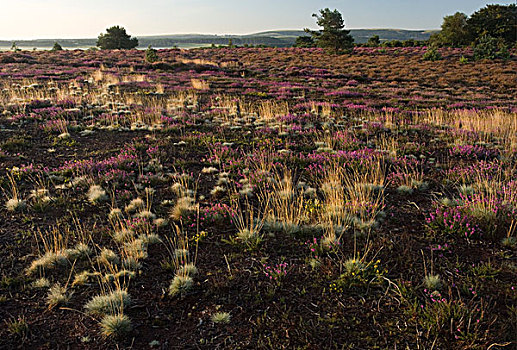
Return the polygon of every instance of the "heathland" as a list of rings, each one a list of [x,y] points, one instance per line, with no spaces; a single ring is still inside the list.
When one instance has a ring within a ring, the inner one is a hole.
[[[510,349],[517,333],[517,219],[517,58],[473,61],[472,49],[435,48],[441,60],[423,60],[427,48],[384,48],[356,47],[351,54],[337,56],[319,49],[273,48],[230,48],[156,51],[151,64],[142,50],[0,52],[0,271],[0,349],[104,348],[291,348]]]

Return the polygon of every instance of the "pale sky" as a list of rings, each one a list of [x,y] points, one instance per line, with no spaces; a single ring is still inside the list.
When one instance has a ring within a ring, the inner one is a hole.
[[[322,8],[338,9],[342,13],[347,28],[439,29],[443,16],[460,11],[468,15],[490,3],[510,4],[516,1],[446,0],[0,0],[0,39],[8,40],[13,39],[58,38],[95,38],[108,27],[114,25],[124,26],[129,34],[136,36],[159,34],[195,33],[218,34],[247,34],[266,30],[316,28],[315,19],[310,16]]]

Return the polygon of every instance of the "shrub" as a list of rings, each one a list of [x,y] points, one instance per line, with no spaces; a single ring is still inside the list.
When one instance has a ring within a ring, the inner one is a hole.
[[[151,45],[149,45],[145,53],[145,61],[149,63],[153,63],[159,60],[159,58],[157,54],[157,50],[152,48]]]
[[[501,39],[497,39],[488,35],[484,35],[486,36],[481,37],[478,43],[474,48],[474,57],[476,60],[485,59],[494,59],[498,58],[509,59],[509,54],[508,49],[503,40]]]
[[[466,215],[457,207],[445,207],[443,208],[438,208],[433,212],[430,213],[426,220],[428,227],[435,232],[453,236],[463,236],[467,239],[477,237],[481,234],[479,227],[472,222],[472,218]]]
[[[63,49],[61,45],[57,42],[55,42],[51,50],[52,51],[62,51]]]
[[[442,59],[442,57],[438,50],[434,47],[431,47],[423,54],[422,59],[426,61],[437,61]]]

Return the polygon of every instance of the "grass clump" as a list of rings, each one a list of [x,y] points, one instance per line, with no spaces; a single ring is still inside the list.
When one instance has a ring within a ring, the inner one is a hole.
[[[64,305],[68,303],[70,299],[71,295],[67,293],[67,291],[66,287],[62,286],[59,284],[55,284],[50,288],[48,293],[47,296],[47,303],[50,308],[52,308],[59,305]]]
[[[7,328],[8,332],[12,335],[19,336],[17,337],[25,338],[27,335],[29,331],[29,327],[25,317],[18,317],[20,318],[15,318],[8,320],[5,321]]]
[[[113,250],[106,248],[104,248],[100,253],[98,257],[98,261],[103,264],[108,265],[114,265],[118,264],[120,260],[118,256]]]
[[[442,284],[441,279],[439,275],[428,275],[424,277],[424,281],[423,282],[425,287],[430,290],[439,290],[442,286]]]
[[[127,213],[132,213],[138,210],[140,210],[144,208],[145,206],[143,199],[139,198],[139,197],[132,200],[131,201],[124,209]]]
[[[45,269],[50,269],[54,268],[58,266],[64,266],[68,264],[68,256],[62,250],[57,252],[48,252],[39,258],[33,261],[27,271],[28,274],[32,274],[38,271]]]
[[[108,198],[105,191],[101,186],[97,185],[91,185],[89,189],[87,196],[88,200],[93,204],[97,204],[104,201]]]
[[[113,315],[120,314],[124,308],[131,304],[131,300],[130,295],[124,290],[115,290],[109,294],[103,295],[99,295],[94,297],[85,305],[85,309],[90,313],[99,315],[106,314]]]
[[[43,277],[38,279],[32,283],[32,287],[38,289],[42,289],[50,287],[50,281],[46,278]]]
[[[215,312],[211,317],[211,321],[216,324],[227,324],[230,322],[231,316],[228,312]]]
[[[180,220],[180,219],[185,217],[196,210],[196,206],[195,201],[193,198],[189,197],[182,197],[177,200],[176,204],[173,208],[170,213],[170,218],[174,220]]]
[[[402,195],[411,195],[413,192],[413,188],[409,186],[405,185],[402,185],[397,188],[397,192]]]
[[[129,333],[132,329],[131,321],[126,315],[120,314],[114,315],[108,315],[104,316],[100,323],[102,335],[107,338],[119,338]]]
[[[12,198],[8,200],[7,200],[5,205],[7,210],[13,212],[18,212],[24,210],[26,207],[26,202],[23,200],[16,198]]]
[[[191,277],[197,274],[198,272],[198,270],[196,266],[192,263],[190,263],[180,266],[177,272],[177,275],[186,276],[191,276]]]
[[[184,296],[193,286],[193,281],[192,277],[188,276],[176,275],[170,284],[168,294],[173,297],[180,295],[180,296]]]

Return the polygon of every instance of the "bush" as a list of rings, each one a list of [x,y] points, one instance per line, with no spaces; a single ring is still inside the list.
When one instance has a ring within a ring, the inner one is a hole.
[[[157,54],[157,50],[152,48],[151,45],[149,45],[145,53],[145,61],[149,63],[153,63],[159,60],[159,58]]]
[[[432,47],[431,47],[424,53],[423,58],[424,60],[429,61],[437,61],[442,59],[442,57],[438,50],[436,48]]]
[[[509,58],[509,52],[507,47],[502,39],[499,39],[486,35],[480,38],[478,44],[474,48],[474,57],[476,60],[485,59],[494,59],[498,58],[507,59]]]
[[[52,49],[50,50],[53,51],[62,51],[63,49],[61,45],[57,42],[55,42]]]

